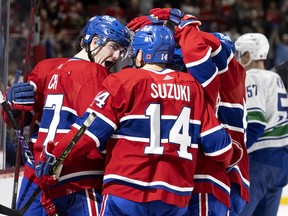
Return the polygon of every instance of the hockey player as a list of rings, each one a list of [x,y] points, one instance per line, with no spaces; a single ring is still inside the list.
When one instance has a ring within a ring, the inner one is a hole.
[[[238,165],[231,169],[229,173],[215,162],[215,164],[200,152],[199,157],[199,166],[196,167],[195,177],[195,184],[194,195],[190,208],[190,215],[204,215],[208,214],[225,215],[231,207],[230,215],[237,215],[249,199],[248,157],[245,147],[245,136],[244,131],[246,123],[245,116],[245,69],[233,58],[234,45],[225,34],[217,33],[213,34],[201,31],[198,28],[200,21],[195,17],[190,15],[184,17],[183,13],[177,9],[159,9],[151,9],[152,16],[136,18],[126,25],[132,30],[135,31],[150,22],[154,24],[156,18],[171,21],[177,27],[175,34],[176,40],[180,43],[188,71],[200,82],[204,89],[206,98],[209,102],[217,111],[218,117],[223,123],[226,129],[230,134],[243,148],[243,156]],[[234,182],[231,190],[230,187],[230,181]],[[230,198],[232,204],[230,206]],[[207,166],[202,165],[207,163]]]
[[[228,180],[225,174],[227,170],[222,169],[214,163],[214,164],[205,156],[199,158],[200,165],[196,167],[194,196],[191,201],[193,212],[191,215],[205,215],[205,211],[212,212],[217,215],[225,215],[229,208],[229,215],[238,215],[245,205],[249,200],[249,184],[248,161],[248,155],[246,150],[245,137],[246,122],[245,91],[245,69],[239,64],[234,56],[235,48],[233,43],[229,37],[222,33],[210,33],[198,31],[205,41],[205,43],[211,47],[211,60],[217,67],[220,84],[219,91],[219,97],[216,106],[216,114],[233,140],[237,141],[242,146],[243,152],[243,156],[239,163],[233,167],[228,172]],[[197,64],[188,69],[189,72],[196,73],[199,80],[206,76],[196,71]],[[209,85],[203,89],[209,95]],[[197,206],[202,206],[201,210],[197,211]],[[183,45],[187,43],[184,38]],[[191,60],[196,62],[193,56]],[[206,209],[204,203],[208,203]],[[196,51],[192,49],[192,54]],[[202,64],[200,63],[198,67]]]
[[[205,38],[206,43],[210,45],[212,49],[211,58],[218,68],[218,75],[220,79],[219,100],[217,106],[217,110],[216,114],[233,139],[242,144],[244,151],[243,159],[234,167],[229,171],[228,175],[232,173],[233,171],[240,172],[239,165],[246,160],[246,167],[247,165],[247,153],[245,149],[245,137],[244,130],[246,122],[245,116],[245,70],[236,60],[233,56],[235,51],[235,47],[234,44],[228,36],[222,33],[208,33],[200,31],[201,35]],[[216,215],[226,215],[229,209],[229,215],[238,215],[246,203],[247,202],[240,197],[239,186],[234,183],[230,186],[229,179],[225,173],[227,171],[211,164],[214,162],[208,159],[210,158],[200,156],[198,161],[199,166],[196,166],[196,171],[194,177],[195,183],[194,194],[189,207],[190,211],[190,215],[206,215],[206,212],[213,213]],[[182,68],[186,67],[183,61],[179,61],[175,64],[177,68]],[[249,181],[241,175],[243,181],[249,189]],[[199,206],[201,206],[201,211],[199,211]],[[247,195],[247,201],[249,198],[248,193]],[[218,41],[214,36],[215,36],[220,40]],[[221,47],[218,42],[221,41]],[[207,167],[203,166],[207,163]]]
[[[21,119],[21,111],[27,111],[25,125],[30,125],[30,131],[31,131],[29,143],[32,150],[37,138],[42,112],[44,102],[43,93],[46,77],[49,72],[60,64],[68,60],[67,58],[55,58],[44,60],[37,64],[28,77],[30,84],[26,82],[20,82],[15,84],[6,91],[6,99],[17,121]],[[24,168],[23,176],[16,204],[16,209],[22,208],[39,185],[38,178],[36,177],[34,167],[35,165],[28,156]],[[46,216],[47,214],[41,203],[41,192],[34,199],[32,203],[24,215],[26,216],[33,215]],[[12,125],[8,118],[7,114],[2,109],[2,116],[7,125],[12,127]],[[45,202],[46,207],[49,208],[54,205],[47,199]]]
[[[129,31],[126,27],[113,17],[109,16],[95,16],[90,19],[83,30],[83,36],[78,45],[79,51],[72,59],[66,59],[60,63],[58,59],[52,59],[46,60],[40,63],[29,76],[29,80],[32,87],[32,94],[31,89],[27,83],[23,83],[8,90],[6,99],[10,102],[12,107],[22,109],[30,109],[35,99],[34,111],[39,112],[42,116],[40,128],[36,144],[34,146],[34,150],[36,163],[42,151],[42,143],[45,148],[46,143],[45,138],[53,137],[56,140],[62,136],[65,129],[68,130],[76,117],[84,112],[86,107],[90,104],[94,95],[89,95],[89,91],[97,91],[101,83],[109,74],[108,69],[120,59],[125,57],[130,44],[130,36]],[[54,188],[48,189],[49,196],[56,205],[60,215],[99,215],[99,204],[101,192],[103,171],[103,158],[99,155],[97,151],[91,151],[89,155],[84,155],[69,167],[65,168],[59,182]],[[55,212],[55,208],[50,209],[51,205],[47,206],[46,197],[42,197],[42,202],[48,212],[52,216]],[[39,208],[32,210],[32,206],[25,215],[46,215],[41,213]],[[61,91],[58,89],[57,95],[50,93],[50,90],[57,86],[61,85]],[[25,199],[21,201],[22,206],[29,197],[31,193],[27,193]],[[33,86],[37,87],[36,96],[34,100],[33,93]],[[51,65],[58,66],[52,70]],[[61,119],[54,118],[54,114]],[[99,159],[94,159],[96,154]],[[19,97],[19,91],[22,92]],[[71,207],[72,203],[76,203]],[[26,91],[23,90],[25,86]]]
[[[194,184],[193,180],[198,148],[202,148],[205,154],[225,167],[230,166],[234,161],[239,159],[239,148],[232,144],[230,137],[215,116],[213,110],[204,99],[203,89],[190,74],[168,69],[164,66],[171,60],[174,48],[174,39],[173,34],[166,26],[146,26],[136,32],[132,45],[132,56],[135,61],[136,68],[126,68],[115,74],[110,75],[103,83],[100,92],[96,94],[94,101],[81,118],[77,119],[71,130],[52,150],[52,154],[46,151],[42,158],[41,166],[43,171],[47,170],[54,163],[82,123],[91,112],[97,113],[97,117],[70,153],[67,161],[76,160],[79,155],[96,147],[102,152],[106,150],[106,163],[103,186],[103,202],[100,215],[172,215],[186,215]],[[47,145],[55,145],[52,141]]]
[[[288,121],[287,119],[288,105],[287,93],[283,82],[278,74],[271,71],[265,70],[264,63],[269,51],[269,42],[263,33],[246,33],[238,38],[235,43],[238,61],[245,67],[247,72],[246,81],[247,108],[248,114],[247,139],[247,150],[249,155],[251,184],[250,187],[250,202],[245,206],[243,212],[239,215],[247,216],[251,215],[272,216],[276,216],[279,206],[282,190],[288,181],[288,171],[287,167],[288,161]]]

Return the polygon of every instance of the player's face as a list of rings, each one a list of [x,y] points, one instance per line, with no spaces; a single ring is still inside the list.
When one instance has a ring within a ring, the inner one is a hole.
[[[108,41],[104,46],[100,48],[99,53],[98,51],[96,56],[95,54],[94,61],[94,62],[100,64],[108,69],[118,61],[124,55],[125,49],[117,43],[113,41]]]

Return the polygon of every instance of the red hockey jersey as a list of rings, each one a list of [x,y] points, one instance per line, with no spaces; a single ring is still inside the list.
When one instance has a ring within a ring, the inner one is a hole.
[[[46,77],[49,72],[60,64],[68,60],[68,58],[50,58],[39,62],[35,67],[29,74],[27,80],[29,82],[37,87],[35,94],[35,103],[33,107],[32,116],[33,114],[32,122],[30,125],[30,131],[31,131],[29,143],[32,150],[36,141],[38,133],[39,127],[39,123],[41,119],[44,102],[43,91],[46,81]],[[25,163],[24,170],[24,176],[29,180],[37,183],[37,179],[35,174],[34,167],[28,157],[27,160],[29,160]],[[8,125],[12,127],[12,126],[5,112],[1,112],[2,116],[4,120]],[[22,116],[18,116],[19,119]]]
[[[75,121],[77,117],[82,115],[90,104],[94,97],[95,92],[99,91],[100,86],[103,80],[109,75],[109,71],[105,68],[98,64],[76,58],[72,58],[57,67],[47,75],[46,82],[41,90],[45,98],[45,102],[37,140],[35,146],[36,164],[38,164],[40,155],[48,141],[53,140],[57,142],[69,131],[71,126]],[[82,155],[76,160],[71,162],[69,166],[64,166],[61,173],[58,184],[48,189],[50,198],[56,198],[74,192],[88,188],[95,188],[101,191],[104,169],[104,159],[97,149],[93,150]]]
[[[249,185],[248,158],[245,142],[246,115],[245,108],[245,79],[246,73],[244,68],[237,62],[229,48],[225,47],[225,44],[220,43],[219,39],[212,34],[204,32],[193,26],[188,26],[182,29],[177,29],[176,37],[181,46],[185,64],[189,72],[200,82],[204,89],[205,95],[209,100],[210,104],[215,107],[217,116],[231,136],[232,139],[237,141],[242,147],[243,151],[243,157],[235,167],[228,174],[224,168],[213,162],[210,159],[200,152],[198,158],[201,165],[196,167],[195,177],[195,193],[211,193],[224,204],[230,207],[230,181],[240,185],[242,198],[247,201],[249,200]]]
[[[230,137],[217,119],[212,108],[204,99],[204,93],[200,84],[189,74],[166,69],[160,72],[151,70],[128,68],[109,76],[103,83],[102,88],[95,98],[93,103],[82,117],[76,121],[69,133],[61,140],[53,151],[54,156],[59,156],[63,149],[91,111],[95,112],[98,116],[82,137],[70,154],[70,160],[77,160],[78,155],[84,154],[88,150],[98,147],[99,151],[106,152],[106,163],[103,188],[103,194],[111,194],[137,202],[146,202],[158,200],[181,207],[188,206],[194,185],[193,177],[197,159],[197,153],[200,148],[204,154],[225,168],[229,165],[233,154],[233,149]],[[81,147],[84,143],[86,147]]]

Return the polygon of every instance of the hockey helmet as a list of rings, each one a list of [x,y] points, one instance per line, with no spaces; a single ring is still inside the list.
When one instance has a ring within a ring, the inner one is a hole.
[[[224,46],[224,47],[229,49],[235,54],[236,51],[234,42],[232,40],[226,33],[214,32],[211,33],[215,36],[220,40],[222,47]]]
[[[183,56],[182,52],[181,47],[177,46],[178,47],[175,47],[173,56],[172,57],[171,61],[168,66],[169,67],[172,69],[179,71],[187,71],[187,69],[183,60]]]
[[[135,58],[139,50],[142,50],[145,63],[164,63],[166,64],[170,62],[173,55],[175,43],[174,36],[172,32],[168,27],[164,26],[159,26],[147,25],[135,33],[133,42],[132,43],[132,58]]]
[[[92,40],[92,39],[96,34],[98,37],[97,44],[100,46],[104,46],[107,41],[113,41],[124,47],[126,50],[129,46],[131,41],[130,36],[130,32],[128,28],[115,18],[111,16],[107,15],[102,15],[104,16],[95,16],[89,19],[89,20],[83,30],[82,35],[83,33],[83,38],[84,44],[90,44]]]
[[[265,35],[264,35],[260,33],[248,33],[241,35],[235,42],[235,44],[236,50],[238,54],[238,58],[242,56],[245,52],[249,52],[252,60],[265,60],[267,57],[269,50],[269,46],[270,48],[269,42]]]

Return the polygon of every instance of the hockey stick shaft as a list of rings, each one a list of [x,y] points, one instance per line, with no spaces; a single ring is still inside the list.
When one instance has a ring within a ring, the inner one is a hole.
[[[30,160],[34,167],[35,167],[35,159],[33,155],[33,151],[30,148],[30,146],[27,141],[26,141],[24,136],[19,128],[18,123],[17,125],[16,120],[8,104],[4,99],[2,92],[0,90],[0,103],[7,115],[15,131],[17,138],[18,136],[19,141],[27,156]]]
[[[15,77],[14,84],[18,83],[22,74],[22,70],[18,69],[17,68],[15,75]]]
[[[20,213],[16,210],[9,208],[1,204],[0,205],[0,214],[11,216],[21,216],[21,213]]]
[[[18,193],[18,191],[19,177],[20,173],[21,157],[22,149],[20,144],[18,142],[16,153],[16,158],[14,171],[13,188],[12,204],[11,205],[12,209],[14,209],[16,208],[16,204]]]
[[[51,168],[50,173],[50,175],[54,175],[58,172],[57,171],[65,159],[69,154],[79,140],[85,132],[88,127],[90,126],[97,116],[96,113],[92,112],[93,113],[90,113],[83,124],[77,132],[73,138],[65,149],[59,157],[55,163]]]
[[[55,163],[51,168],[50,174],[55,175],[65,159],[66,159],[69,154],[86,130],[93,122],[96,118],[97,117],[96,113],[92,112],[88,116],[85,121],[72,139],[67,146]],[[17,210],[9,209],[18,213],[18,215],[23,215],[27,210],[35,199],[41,190],[42,189],[38,186],[36,189],[21,209]],[[3,212],[7,211],[8,207],[2,206],[6,209],[4,210],[3,211],[0,204],[0,213],[4,214]],[[15,212],[15,216],[17,216],[17,215]]]
[[[25,213],[34,201],[39,193],[43,190],[38,186],[33,192],[33,193],[24,205],[23,207],[18,210],[16,210],[20,215],[24,215]]]
[[[31,68],[30,64],[31,52],[31,45],[33,38],[34,15],[34,1],[30,0],[31,7],[30,14],[30,23],[27,38],[26,48],[25,61],[25,68],[23,74],[24,81],[27,81],[29,72],[30,72]],[[12,208],[15,209],[16,207],[16,201],[18,193],[18,186],[20,167],[22,150],[21,145],[17,146],[16,158],[16,162],[14,178],[14,183],[13,187],[14,187],[13,191],[12,204]],[[22,124],[25,120],[26,117],[25,112],[22,112],[22,121],[21,125],[22,131],[24,126]],[[18,138],[22,145],[24,144],[28,144],[23,137],[23,139],[19,137]],[[19,136],[21,133],[21,129],[18,128],[17,132],[18,130]],[[30,162],[32,162],[35,167],[35,161],[34,159]]]
[[[15,167],[14,176],[13,189],[12,204],[11,206],[14,210],[16,207],[16,202],[18,191],[19,174],[20,170],[21,156],[22,148],[23,148],[27,156],[30,160],[34,167],[35,165],[35,160],[31,148],[30,150],[30,145],[29,145],[18,126],[11,110],[8,104],[4,99],[2,92],[0,90],[0,101],[1,105],[6,113],[13,127],[17,137],[18,137],[19,142],[17,146],[16,157]]]
[[[9,208],[1,204],[0,205],[0,214],[2,214],[12,216],[19,216],[24,215],[27,210],[33,202],[39,193],[42,189],[38,186],[30,197],[29,199],[21,209],[17,210]]]

